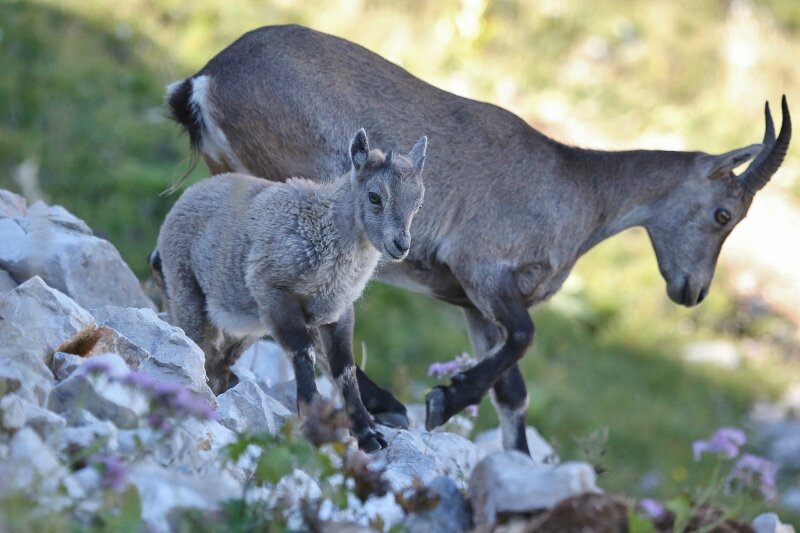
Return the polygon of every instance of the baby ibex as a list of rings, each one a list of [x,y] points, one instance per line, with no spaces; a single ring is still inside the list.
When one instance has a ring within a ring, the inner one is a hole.
[[[364,129],[359,130],[350,144],[351,172],[323,184],[296,177],[282,184],[239,174],[228,174],[211,177],[189,188],[170,211],[159,233],[157,252],[161,261],[169,318],[204,349],[210,385],[217,394],[228,388],[231,379],[230,366],[247,346],[266,333],[272,335],[292,359],[297,382],[298,411],[302,414],[318,393],[315,382],[315,344],[326,354],[333,376],[344,397],[353,432],[363,450],[373,451],[386,445],[361,401],[352,351],[353,303],[361,294],[381,256],[391,261],[400,261],[410,252],[410,222],[422,203],[424,190],[421,177],[428,138],[422,137],[407,156],[370,150]]]

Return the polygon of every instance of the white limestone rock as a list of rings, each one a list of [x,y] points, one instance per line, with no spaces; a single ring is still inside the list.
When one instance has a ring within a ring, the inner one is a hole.
[[[222,425],[233,431],[238,432],[266,431],[275,435],[285,421],[293,414],[277,400],[267,395],[254,381],[242,381],[218,397],[219,407],[219,420]]]
[[[128,342],[141,349],[144,353],[127,348],[122,349],[125,358],[130,361],[141,359],[138,369],[151,377],[163,381],[174,381],[199,394],[211,403],[215,405],[215,397],[206,382],[205,365],[205,357],[202,350],[178,328],[172,326],[158,318],[153,310],[106,306],[92,311],[98,325],[110,328],[126,339],[123,341],[119,339],[114,341],[118,348]]]
[[[286,357],[278,344],[270,340],[259,340],[244,352],[231,368],[233,373],[241,380],[263,381],[267,388],[287,381],[294,380],[294,371],[290,360]]]
[[[54,440],[56,444],[56,451],[61,458],[66,461],[78,454],[88,449],[92,449],[97,453],[111,453],[117,450],[117,442],[118,428],[108,420],[95,420],[84,425],[73,427],[67,427],[58,432]]]
[[[569,462],[553,467],[537,465],[530,457],[517,451],[507,451],[489,455],[480,462],[474,470],[470,479],[468,491],[473,510],[473,516],[476,527],[494,524],[497,520],[498,515],[505,513],[527,513],[550,508],[563,499],[588,492],[600,492],[596,485],[596,477],[593,467],[587,463]]]
[[[795,528],[790,524],[785,524],[781,522],[777,514],[773,513],[763,513],[755,518],[752,523],[752,526],[756,533],[795,533]]]
[[[54,353],[50,367],[57,380],[62,381],[70,375],[83,364],[85,358],[74,354],[59,351]]]
[[[545,464],[554,465],[559,463],[559,458],[552,447],[541,435],[535,427],[531,426],[527,426],[526,433],[529,449],[532,459],[538,464]],[[480,433],[474,440],[475,444],[487,455],[493,453],[503,451],[502,440],[502,433],[500,428],[496,428]]]
[[[25,216],[27,213],[26,201],[23,197],[10,191],[4,189],[0,189],[0,217],[10,217]]]
[[[21,492],[36,497],[42,506],[51,503],[50,499],[57,494],[62,481],[66,474],[66,470],[58,461],[55,455],[32,428],[23,427],[14,433],[9,443],[7,460],[0,461],[0,496]]]
[[[138,423],[140,416],[147,411],[148,402],[142,393],[120,382],[116,378],[127,375],[129,371],[123,360],[117,354],[103,354],[91,359],[106,364],[110,369],[108,373],[86,371],[85,365],[74,372],[66,379],[54,387],[49,397],[48,408],[58,413],[81,408],[90,412],[101,420],[109,420],[119,427],[135,427]]]
[[[11,275],[6,271],[0,268],[0,296],[16,288],[18,285]]]
[[[52,433],[65,427],[66,420],[54,413],[35,404],[16,394],[9,394],[0,398],[0,421],[5,429],[18,429],[24,426],[32,428],[41,436],[45,438]]]
[[[412,531],[416,533],[459,533],[472,530],[471,513],[468,502],[451,478],[441,476],[433,480],[427,488],[438,495],[439,501],[434,508],[424,512],[411,514],[404,520],[403,525],[406,531]]]
[[[425,432],[414,430],[401,430],[384,426],[377,427],[384,435],[388,443],[388,447],[372,455],[372,463],[375,468],[385,468],[384,477],[395,491],[412,486],[416,478],[425,485],[438,476],[448,476],[461,488],[466,487],[469,476],[475,466],[482,457],[481,451],[472,443],[459,435],[439,432]]]
[[[25,215],[0,219],[0,264],[17,280],[23,280],[39,275],[51,286],[63,292],[85,307],[97,307],[105,305],[125,305],[155,309],[154,305],[145,295],[136,277],[114,247],[109,242],[94,236],[86,224],[60,206],[49,206],[38,202],[29,207]]]
[[[214,472],[210,472],[205,476],[189,476],[161,466],[150,460],[144,460],[132,464],[127,480],[137,487],[141,499],[142,509],[142,518],[146,526],[145,530],[157,533],[175,530],[168,521],[170,511],[183,508],[197,508],[205,511],[212,510],[222,501],[241,496],[241,488],[225,476],[221,476]]]
[[[46,365],[60,345],[77,334],[94,326],[94,318],[73,300],[59,291],[50,287],[40,277],[35,276],[0,298],[0,360],[8,360],[25,358],[31,367],[44,376],[52,378],[52,374]]]

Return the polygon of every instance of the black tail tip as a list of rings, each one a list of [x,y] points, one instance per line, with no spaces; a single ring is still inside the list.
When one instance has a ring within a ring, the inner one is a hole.
[[[189,135],[191,144],[195,150],[199,149],[201,134],[201,119],[199,111],[192,101],[192,93],[193,89],[192,78],[187,78],[180,82],[177,82],[169,87],[166,97],[170,118],[182,125]]]
[[[162,272],[162,264],[160,254],[157,248],[148,255],[148,263],[151,269],[158,272]]]

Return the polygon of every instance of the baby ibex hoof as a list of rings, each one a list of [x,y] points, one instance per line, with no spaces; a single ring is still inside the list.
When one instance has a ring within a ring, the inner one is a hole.
[[[426,430],[430,431],[444,424],[447,420],[446,413],[446,395],[443,387],[436,387],[430,391],[426,397]]]
[[[374,413],[373,416],[375,421],[380,424],[394,428],[405,429],[409,429],[410,422],[406,413],[390,412]]]
[[[358,439],[359,448],[368,454],[386,448],[388,444],[383,434],[377,431],[372,431]]]

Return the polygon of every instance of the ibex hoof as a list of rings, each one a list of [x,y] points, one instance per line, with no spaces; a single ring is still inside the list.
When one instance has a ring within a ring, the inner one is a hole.
[[[436,387],[428,393],[426,397],[426,421],[425,425],[427,431],[431,431],[437,427],[442,425],[447,421],[446,410],[446,395],[443,387]]]
[[[410,421],[405,413],[391,412],[383,412],[379,413],[374,413],[373,416],[377,423],[394,428],[405,429],[409,429]]]
[[[358,439],[359,448],[365,452],[370,453],[386,448],[388,444],[383,434],[377,431],[371,430],[370,431]]]

